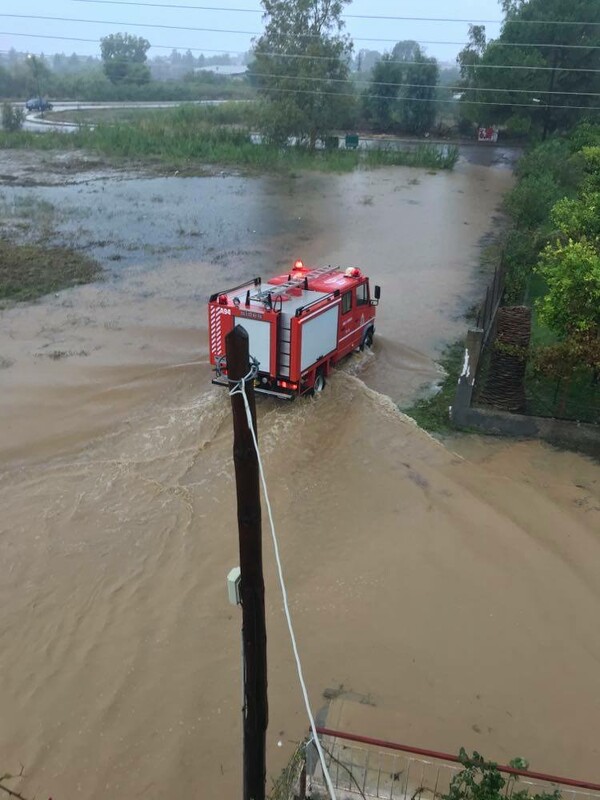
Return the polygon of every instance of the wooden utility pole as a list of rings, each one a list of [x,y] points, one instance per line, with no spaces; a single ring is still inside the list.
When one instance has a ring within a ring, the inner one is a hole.
[[[233,451],[236,481],[241,579],[240,591],[243,619],[242,627],[244,683],[243,734],[244,743],[243,766],[243,800],[265,800],[266,772],[266,731],[268,723],[266,647],[266,631],[262,558],[260,490],[258,460],[247,418],[242,394],[234,394],[231,398],[233,416],[234,442]],[[244,328],[238,325],[226,336],[226,353],[228,378],[232,381],[242,380],[249,372],[249,337]],[[256,427],[255,397],[252,381],[248,381],[245,386],[255,431]]]

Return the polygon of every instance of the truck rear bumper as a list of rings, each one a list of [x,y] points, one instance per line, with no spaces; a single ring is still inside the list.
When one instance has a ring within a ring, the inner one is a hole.
[[[289,393],[281,392],[255,385],[253,390],[257,393],[271,396],[290,401],[294,400],[297,394],[293,393]],[[212,384],[223,387],[229,388],[229,384],[227,380],[216,378],[212,379]]]

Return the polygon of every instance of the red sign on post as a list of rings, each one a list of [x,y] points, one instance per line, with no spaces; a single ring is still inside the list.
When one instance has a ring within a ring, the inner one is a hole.
[[[483,142],[491,142],[495,143],[498,139],[498,129],[495,126],[491,127],[478,127],[478,141]]]

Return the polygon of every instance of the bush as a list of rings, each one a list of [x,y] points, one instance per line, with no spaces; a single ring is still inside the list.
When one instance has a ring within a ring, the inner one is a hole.
[[[493,762],[486,762],[480,754],[475,752],[470,757],[462,747],[459,756],[463,770],[455,775],[452,779],[448,793],[442,796],[443,800],[503,800],[507,797],[517,800],[560,800],[561,794],[557,791],[551,792],[543,792],[529,795],[526,787],[518,790],[517,780],[512,777],[505,779]],[[509,765],[518,769],[528,769],[528,762],[521,758],[514,758]]]
[[[507,269],[504,296],[504,303],[511,305],[518,305],[523,302],[528,284],[529,278],[538,260],[540,245],[539,237],[530,231],[513,228],[508,232],[504,244],[503,258]]]
[[[508,195],[505,202],[507,210],[520,228],[531,229],[543,226],[548,220],[553,205],[566,194],[551,172],[538,174],[529,174],[523,177],[515,187]]]
[[[2,106],[2,129],[8,132],[13,132],[21,130],[25,117],[23,109],[12,105],[11,103],[5,102]]]
[[[514,114],[506,120],[506,130],[509,137],[514,138],[526,138],[530,136],[532,131],[532,122],[530,117]]]
[[[573,156],[569,141],[564,139],[552,139],[548,141],[538,145],[523,156],[519,162],[516,171],[519,178],[543,175],[549,176],[564,189],[561,196],[578,187],[583,177],[583,161],[580,155]]]

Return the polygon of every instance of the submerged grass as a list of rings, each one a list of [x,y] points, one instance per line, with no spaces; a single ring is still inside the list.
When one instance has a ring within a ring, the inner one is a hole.
[[[401,410],[415,420],[419,426],[428,431],[436,433],[450,433],[456,431],[456,427],[451,424],[449,417],[449,407],[453,404],[456,387],[462,364],[465,345],[461,342],[456,342],[446,348],[438,361],[446,373],[437,393],[430,397],[418,401],[410,407]]]
[[[49,247],[38,244],[16,244],[0,238],[0,307],[13,302],[32,301],[46,294],[89,282],[98,278],[102,270],[98,264],[84,255],[65,247]]]
[[[361,166],[370,167],[404,165],[438,169],[451,169],[459,158],[456,146],[437,146],[429,143],[401,149],[391,147],[364,151],[340,150],[311,150],[301,147],[280,147],[273,145],[252,143],[250,131],[259,123],[260,107],[249,103],[231,103],[213,107],[183,106],[170,110],[153,112],[128,121],[118,121],[113,124],[100,123],[94,128],[83,127],[72,133],[50,132],[43,134],[21,132],[0,134],[0,148],[55,149],[85,149],[102,155],[135,159],[152,159],[181,167],[191,167],[195,164],[218,164],[262,171],[311,170],[346,172]]]

